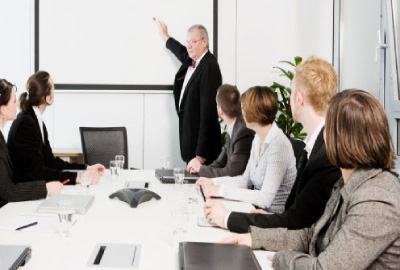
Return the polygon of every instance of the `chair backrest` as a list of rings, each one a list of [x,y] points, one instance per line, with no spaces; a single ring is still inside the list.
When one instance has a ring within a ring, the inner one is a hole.
[[[300,167],[299,166],[299,160],[302,154],[303,150],[305,147],[305,143],[301,140],[293,138],[291,138],[289,139],[292,145],[294,153],[296,160],[296,168]]]
[[[81,139],[84,161],[87,164],[92,165],[98,163],[102,164],[108,169],[110,160],[114,160],[116,155],[124,155],[125,159],[124,165],[124,169],[128,169],[128,153],[127,136],[127,132],[125,127],[79,127],[80,131]]]

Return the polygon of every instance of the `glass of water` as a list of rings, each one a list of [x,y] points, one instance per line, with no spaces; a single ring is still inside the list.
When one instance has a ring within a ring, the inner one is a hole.
[[[174,168],[173,172],[175,181],[175,188],[176,190],[183,191],[183,185],[185,173],[185,169],[183,168]]]
[[[118,161],[112,160],[109,165],[110,171],[112,178],[112,180],[117,180],[119,178],[120,170],[119,164]]]
[[[161,165],[161,169],[169,169],[170,165],[170,157],[165,155],[162,155],[160,158]]]
[[[60,236],[65,237],[69,237],[70,235],[71,228],[72,224],[72,218],[75,211],[74,210],[72,206],[72,201],[68,200],[61,200],[57,202],[57,211],[60,223],[59,226],[59,232]]]
[[[124,155],[116,155],[115,157],[115,161],[117,161],[119,165],[121,172],[124,168],[125,159]]]
[[[91,174],[92,172],[88,170],[84,171],[82,171],[78,172],[78,176],[80,180],[80,184],[84,195],[88,195],[89,194],[89,190],[91,179]]]

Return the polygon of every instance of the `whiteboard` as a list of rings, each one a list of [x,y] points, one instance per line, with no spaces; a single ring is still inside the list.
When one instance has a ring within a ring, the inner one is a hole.
[[[214,15],[216,0],[64,0],[36,0],[36,14],[35,35],[36,41],[35,70],[47,70],[52,76],[56,85],[63,85],[64,89],[88,89],[105,88],[112,88],[118,85],[125,85],[127,89],[144,88],[144,90],[154,88],[158,85],[166,85],[170,90],[176,72],[180,65],[179,61],[165,48],[165,42],[159,32],[158,26],[153,17],[165,21],[168,27],[170,35],[185,45],[187,30],[192,24],[202,24],[207,28],[209,35],[211,52],[214,44]]]

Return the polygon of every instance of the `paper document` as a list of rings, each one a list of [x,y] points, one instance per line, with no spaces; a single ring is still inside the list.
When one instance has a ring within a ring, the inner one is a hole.
[[[58,228],[59,222],[58,215],[38,216],[40,215],[18,215],[7,221],[0,223],[0,230],[15,230],[23,226],[37,222],[37,225],[27,227],[22,230],[26,231],[33,231],[52,232],[56,232]]]

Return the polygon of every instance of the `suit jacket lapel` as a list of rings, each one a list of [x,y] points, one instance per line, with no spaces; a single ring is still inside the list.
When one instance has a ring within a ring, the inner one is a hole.
[[[11,169],[13,168],[12,164],[8,150],[8,148],[4,137],[1,131],[0,134],[1,132],[0,137],[0,143],[2,150],[7,157],[7,159]]]

